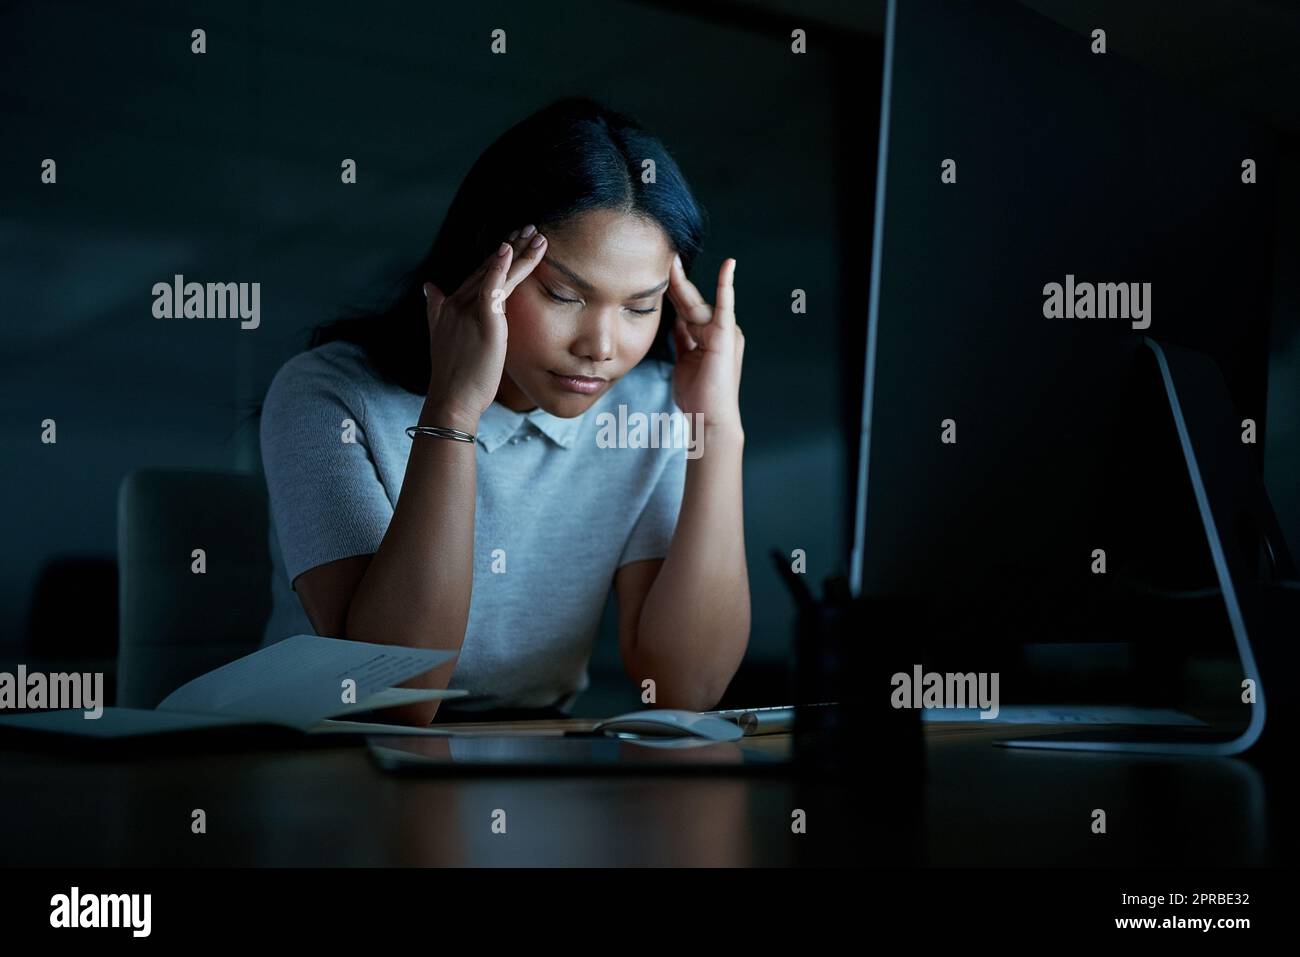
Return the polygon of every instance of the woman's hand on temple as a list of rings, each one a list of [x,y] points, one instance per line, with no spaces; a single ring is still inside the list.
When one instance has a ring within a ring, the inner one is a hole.
[[[496,397],[503,370],[507,344],[506,299],[543,258],[546,248],[546,239],[532,225],[512,233],[449,298],[431,282],[423,285],[429,329],[431,372],[427,402],[446,416],[446,426],[474,432],[481,415]]]
[[[745,339],[735,320],[733,282],[736,260],[730,258],[724,261],[719,271],[715,306],[710,306],[686,276],[679,256],[675,256],[671,269],[668,293],[677,311],[675,334],[677,360],[674,375],[674,397],[684,413],[703,413],[705,426],[734,430],[737,435],[742,435],[738,398]]]

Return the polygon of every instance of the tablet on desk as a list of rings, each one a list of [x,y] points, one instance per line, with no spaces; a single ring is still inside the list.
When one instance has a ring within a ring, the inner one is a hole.
[[[384,736],[366,740],[371,757],[382,770],[394,773],[496,773],[516,774],[522,770],[563,773],[732,773],[745,774],[782,773],[790,767],[788,754],[768,746],[755,746],[744,741],[717,742],[694,738],[678,738],[633,740],[596,735],[514,736],[473,735],[469,736]]]

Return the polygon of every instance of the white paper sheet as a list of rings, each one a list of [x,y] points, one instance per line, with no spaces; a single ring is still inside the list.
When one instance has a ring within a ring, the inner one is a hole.
[[[453,652],[343,640],[312,635],[298,635],[287,638],[190,681],[162,700],[157,710],[228,715],[307,730],[325,718],[349,711],[344,699],[344,681],[355,681],[355,702],[360,702],[401,682],[425,672],[455,657]]]

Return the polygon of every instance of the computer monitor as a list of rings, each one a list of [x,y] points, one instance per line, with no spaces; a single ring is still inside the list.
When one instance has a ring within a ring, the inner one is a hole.
[[[1117,631],[1140,647],[1158,639],[1117,618],[1160,597],[1223,586],[1188,470],[1188,442],[1169,441],[1176,419],[1149,342],[1208,357],[1238,424],[1235,452],[1260,471],[1264,425],[1274,197],[1269,171],[1275,148],[1267,132],[1172,92],[1160,81],[1098,46],[1097,38],[1073,33],[1017,5],[910,0],[888,5],[859,469],[850,589],[857,598],[912,598],[920,608],[947,608],[988,649],[1068,639],[1080,643],[1114,641]],[[1153,464],[1161,485],[1117,484],[1134,449],[1148,456],[1158,447],[1169,453]],[[1230,649],[1236,647],[1226,594],[1200,622]],[[1134,536],[1131,517],[1166,512],[1157,541]],[[1140,574],[1153,567],[1175,576],[1158,587]],[[1262,709],[1245,708],[1239,730],[1252,728]],[[1253,443],[1243,442],[1245,418],[1253,421]],[[1223,436],[1214,434],[1202,448],[1222,449]]]

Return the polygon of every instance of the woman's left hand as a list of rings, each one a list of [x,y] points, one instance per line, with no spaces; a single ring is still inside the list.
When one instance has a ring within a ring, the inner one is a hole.
[[[674,399],[684,413],[702,413],[705,426],[732,429],[742,435],[738,398],[745,338],[735,320],[733,282],[736,260],[731,258],[724,261],[719,271],[715,306],[710,306],[686,276],[679,256],[675,256],[671,269],[668,293],[677,311],[675,334],[677,360],[674,375]]]

